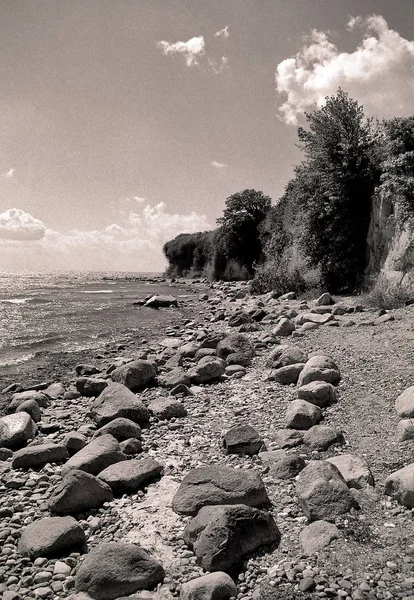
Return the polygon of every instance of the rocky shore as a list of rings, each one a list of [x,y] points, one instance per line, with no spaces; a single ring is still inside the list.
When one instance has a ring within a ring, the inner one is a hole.
[[[247,284],[198,283],[188,284],[199,296],[160,304],[156,310],[171,311],[171,323],[163,332],[147,331],[145,337],[98,350],[95,354],[67,357],[60,365],[3,381],[2,405],[6,414],[0,420],[0,542],[0,590],[5,600],[32,598],[81,600],[122,598],[247,599],[287,598],[414,599],[414,466],[412,418],[414,414],[412,306],[382,314],[366,308],[359,298],[333,299],[328,295],[305,302],[294,297],[250,296]],[[39,385],[39,374],[47,381]]]

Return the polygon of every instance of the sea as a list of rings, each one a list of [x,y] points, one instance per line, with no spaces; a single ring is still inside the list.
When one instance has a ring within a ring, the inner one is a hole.
[[[170,294],[178,298],[186,295],[183,286],[176,286],[166,281],[160,281],[160,274],[118,273],[82,273],[66,272],[62,273],[0,273],[0,368],[24,363],[33,359],[41,352],[64,352],[94,349],[108,342],[119,340],[126,334],[139,335],[143,325],[152,322],[156,324],[166,318],[164,312],[140,306],[134,306],[133,302],[154,294]]]

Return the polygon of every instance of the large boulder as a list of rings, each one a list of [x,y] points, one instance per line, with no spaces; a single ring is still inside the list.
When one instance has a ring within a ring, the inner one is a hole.
[[[228,336],[218,342],[216,349],[216,355],[227,362],[227,364],[237,364],[243,366],[248,366],[250,365],[255,354],[254,348],[247,336],[237,333]]]
[[[397,428],[397,441],[401,442],[414,439],[414,421],[411,417],[406,419],[402,419],[398,421]]]
[[[180,514],[193,515],[202,507],[208,505],[237,504],[245,504],[249,506],[260,506],[267,502],[267,494],[262,480],[254,470],[238,469],[220,465],[214,465],[205,467],[199,467],[189,472],[184,478],[173,499],[172,506],[174,511]]]
[[[316,380],[300,387],[297,391],[297,395],[299,399],[305,400],[321,408],[325,408],[338,401],[338,391],[332,384],[324,381],[316,381]]]
[[[298,446],[302,444],[303,438],[303,433],[301,430],[289,429],[279,429],[274,432],[274,440],[280,448],[292,448]]]
[[[94,397],[98,396],[108,385],[108,380],[100,378],[88,377],[79,377],[76,381],[76,389],[82,396],[87,397]]]
[[[226,572],[217,571],[194,579],[182,584],[180,594],[180,600],[230,600],[231,597],[235,598],[238,592],[235,584],[231,577]]]
[[[288,345],[279,345],[273,349],[266,363],[266,367],[272,369],[278,369],[290,365],[300,363],[305,363],[308,359],[306,353],[301,350],[297,347]]]
[[[90,474],[77,469],[72,469],[60,482],[53,492],[49,502],[49,507],[51,512],[61,515],[67,515],[78,514],[92,509],[99,508],[105,502],[110,502],[113,498],[113,494],[111,488],[105,482]]]
[[[291,335],[295,329],[295,324],[289,319],[285,317],[282,317],[275,327],[272,332],[274,336],[281,337],[286,337]]]
[[[94,434],[94,438],[107,434],[111,435],[119,442],[121,442],[131,438],[141,439],[141,429],[138,424],[130,419],[123,417],[118,417],[99,428]]]
[[[119,383],[110,383],[106,389],[94,400],[91,406],[90,414],[97,424],[100,427],[115,419],[122,417],[130,420],[141,425],[145,425],[149,420],[149,411],[141,400],[126,387]]]
[[[305,432],[303,438],[303,443],[308,446],[313,450],[320,451],[326,451],[331,446],[335,444],[343,444],[345,440],[341,431],[331,426],[325,425],[315,425]]]
[[[36,423],[40,422],[42,418],[42,415],[40,407],[34,399],[28,399],[23,402],[16,408],[15,412],[26,412],[32,419]]]
[[[414,463],[412,463],[396,471],[387,477],[385,481],[385,493],[394,498],[402,505],[410,509],[414,509]]]
[[[46,443],[34,445],[21,449],[14,453],[12,464],[12,468],[26,468],[43,466],[48,463],[58,463],[66,460],[70,457],[68,451],[65,445],[61,444],[57,444],[50,442],[46,442]]]
[[[136,360],[116,368],[111,374],[111,378],[113,382],[124,385],[132,391],[138,391],[153,383],[157,374],[156,369],[153,363],[146,360]]]
[[[61,472],[63,476],[73,469],[78,469],[96,475],[104,469],[112,464],[125,460],[125,457],[121,451],[118,441],[111,435],[105,434],[93,440],[82,449],[71,457],[62,468]]]
[[[285,385],[293,384],[297,383],[299,377],[305,365],[304,363],[298,363],[296,364],[291,364],[277,369],[273,369],[267,374],[266,379],[268,381],[275,381],[278,383]]]
[[[76,576],[75,588],[77,592],[85,592],[96,600],[113,600],[122,596],[129,596],[139,590],[151,590],[164,579],[165,573],[161,564],[144,549],[138,545],[118,542],[100,543],[90,551],[80,566]]]
[[[324,292],[315,302],[316,306],[326,306],[335,304],[335,300],[328,292]]]
[[[159,308],[178,307],[178,302],[176,297],[169,295],[154,295],[144,303],[146,307],[154,308],[158,309]]]
[[[163,466],[151,458],[140,458],[142,459],[125,460],[109,466],[99,473],[99,478],[110,486],[114,494],[118,495],[134,493],[144,485],[147,485],[159,477],[163,471]]]
[[[171,389],[181,384],[186,385],[190,385],[190,376],[184,368],[179,366],[172,368],[169,372],[158,378],[160,385],[169,389]]]
[[[414,417],[414,386],[410,386],[403,392],[399,395],[395,402],[395,408],[397,413],[400,418],[410,418]]]
[[[292,453],[288,453],[282,449],[280,450],[260,452],[259,456],[263,465],[269,469],[269,475],[276,479],[290,479],[296,477],[303,468],[305,468],[306,464],[303,458],[299,456],[296,452]]]
[[[36,425],[27,412],[20,412],[5,416],[0,418],[0,448],[7,448],[14,449],[26,445],[29,440],[35,437],[37,430]]]
[[[264,443],[260,435],[254,428],[249,425],[235,425],[224,434],[223,441],[223,446],[228,454],[246,454],[250,456],[258,453],[264,444]]]
[[[305,527],[301,532],[299,536],[299,540],[303,550],[307,554],[313,554],[322,550],[328,546],[333,540],[341,537],[341,534],[339,530],[334,524],[322,520],[318,520]]]
[[[311,461],[300,473],[297,480],[296,489],[299,504],[309,521],[323,520],[332,521],[337,517],[348,512],[355,504],[352,496],[345,481],[337,468],[333,465],[325,461]]]
[[[288,407],[285,418],[285,426],[288,428],[304,430],[309,429],[318,423],[322,418],[322,413],[319,407],[304,400],[293,400]]]
[[[341,379],[340,371],[337,365],[330,357],[323,355],[318,355],[309,359],[300,375],[298,382],[298,387],[301,387],[313,381],[325,381],[332,384],[336,383]]]
[[[334,465],[338,469],[348,486],[348,487],[353,488],[362,489],[367,485],[374,486],[374,479],[369,467],[365,460],[356,455],[350,454],[341,454],[327,459],[327,461]]]
[[[73,517],[68,516],[66,517],[48,517],[34,521],[23,529],[21,536],[18,543],[18,553],[22,555],[28,556],[33,560],[39,557],[59,556],[65,552],[68,554],[75,550],[84,549],[86,540],[84,531],[81,526]]]
[[[224,374],[226,363],[221,358],[213,356],[205,356],[193,367],[188,372],[188,376],[190,377],[191,383],[196,384],[205,383],[216,380]]]
[[[19,392],[12,395],[10,403],[8,409],[9,412],[13,412],[24,402],[30,400],[35,400],[39,407],[43,408],[47,408],[50,404],[50,400],[49,396],[42,391],[32,390],[28,390],[23,392]]]
[[[240,567],[242,562],[249,556],[261,548],[271,545],[278,545],[280,541],[280,533],[270,513],[241,504],[237,505],[213,506],[204,506],[185,528],[183,537],[188,546],[195,552],[198,563],[207,571],[223,571],[233,575]]]

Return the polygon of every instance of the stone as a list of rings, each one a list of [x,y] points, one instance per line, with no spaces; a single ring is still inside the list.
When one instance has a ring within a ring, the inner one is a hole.
[[[207,571],[223,571],[230,574],[234,574],[240,569],[242,562],[253,553],[264,547],[278,545],[280,541],[280,533],[270,513],[242,504],[235,505],[204,506],[185,528],[183,535],[183,539],[196,555],[198,563]]]
[[[228,323],[229,327],[238,327],[252,322],[252,319],[250,315],[242,311],[238,311],[230,317]]]
[[[200,348],[196,353],[194,358],[197,362],[202,358],[206,356],[216,356],[216,352],[215,348]]]
[[[93,475],[77,469],[72,469],[61,481],[54,490],[49,501],[50,512],[61,515],[66,515],[79,514],[100,507],[105,502],[110,502],[113,498],[113,494],[110,486]]]
[[[123,417],[118,417],[99,428],[94,434],[94,438],[107,434],[111,435],[119,442],[132,438],[141,439],[141,429],[138,424],[130,419]]]
[[[24,528],[18,543],[18,553],[24,556],[28,556],[33,560],[39,557],[60,556],[64,553],[69,553],[76,550],[84,549],[86,542],[85,534],[81,526],[74,518],[69,516],[63,517],[48,517],[37,520],[33,522]]]
[[[303,550],[307,554],[314,554],[326,548],[332,541],[341,537],[341,534],[338,528],[333,524],[323,520],[318,520],[305,527],[301,532],[299,536],[299,540]]]
[[[353,507],[355,503],[346,483],[339,471],[335,466],[326,461],[310,461],[308,465],[299,473],[296,486],[296,494],[298,497],[298,502],[305,515],[310,522],[320,520],[333,521],[337,517],[346,513]]]
[[[39,423],[41,421],[42,415],[40,407],[34,399],[29,399],[24,401],[17,407],[15,411],[16,413],[21,412],[26,412],[32,419],[35,423]]]
[[[136,360],[116,368],[111,374],[111,378],[114,383],[122,384],[132,391],[137,391],[142,389],[153,383],[157,374],[154,364],[146,360]]]
[[[27,412],[22,412],[4,416],[0,418],[0,447],[15,449],[25,445],[31,439],[36,435],[37,429],[36,425]]]
[[[303,432],[299,430],[285,429],[279,429],[274,432],[274,440],[280,448],[292,448],[302,444],[303,438]]]
[[[98,477],[110,486],[114,494],[118,495],[134,493],[143,486],[147,485],[159,477],[163,471],[163,466],[151,458],[143,458],[141,459],[125,460],[112,465],[100,472]]]
[[[100,378],[88,377],[81,377],[76,380],[76,389],[82,396],[87,397],[94,397],[99,396],[104,389],[108,386],[108,380]]]
[[[179,350],[179,354],[184,357],[187,358],[194,358],[196,354],[200,347],[200,343],[193,341],[187,343],[180,346]]]
[[[395,318],[392,314],[388,313],[386,313],[378,317],[374,320],[374,325],[379,325],[386,322],[390,322],[395,320]]]
[[[161,308],[176,307],[178,306],[178,302],[176,297],[169,295],[155,295],[145,302],[145,306],[150,308],[154,308],[156,309]]]
[[[181,395],[185,397],[188,396],[192,396],[193,394],[190,389],[186,386],[182,384],[181,384],[171,389],[170,392],[169,392],[171,396],[176,396]]]
[[[65,393],[65,389],[62,383],[58,382],[55,382],[48,386],[44,391],[45,394],[50,398],[54,400],[64,396]]]
[[[160,385],[169,389],[172,389],[178,385],[190,385],[190,376],[184,368],[177,366],[172,369],[161,377],[158,378]]]
[[[212,356],[207,356],[199,360],[197,364],[188,371],[189,376],[192,384],[198,384],[210,382],[219,379],[224,373],[226,364],[221,358]]]
[[[297,390],[297,397],[322,408],[327,407],[334,403],[338,402],[338,390],[331,384],[324,381],[311,381],[311,382],[301,387]]]
[[[389,475],[385,481],[385,493],[398,501],[402,505],[410,509],[414,509],[414,463],[411,463]]]
[[[16,393],[12,395],[10,403],[8,409],[10,412],[15,411],[18,406],[24,402],[28,400],[32,400],[36,401],[39,407],[43,408],[47,408],[50,404],[50,400],[48,396],[42,391],[31,390],[27,390],[27,391]]]
[[[227,365],[225,369],[225,375],[229,377],[238,378],[236,377],[240,378],[246,374],[246,368],[240,365]]]
[[[258,455],[264,466],[268,467],[270,476],[276,479],[290,479],[296,477],[299,473],[306,465],[305,460],[296,453],[288,453],[283,450],[278,450],[274,451],[269,451],[262,452]]]
[[[283,345],[279,345],[273,349],[266,363],[266,368],[274,369],[278,369],[290,365],[300,363],[305,363],[308,359],[307,354],[295,346]]]
[[[333,319],[333,315],[329,313],[325,314],[321,314],[310,312],[306,313],[302,313],[297,316],[294,320],[296,326],[302,326],[307,323],[311,323],[317,326],[324,325]]]
[[[294,322],[284,316],[277,324],[271,333],[276,336],[286,337],[291,335],[295,329],[295,325]]]
[[[237,364],[245,367],[250,365],[255,354],[254,348],[247,336],[239,333],[235,333],[226,337],[217,343],[216,352],[218,357],[222,358],[228,364]]]
[[[283,301],[288,301],[295,300],[297,296],[296,297],[296,292],[288,292],[284,294],[283,293],[280,297],[279,295],[279,300]]]
[[[271,381],[275,381],[278,383],[285,385],[293,384],[297,383],[299,377],[305,365],[304,363],[297,363],[271,370],[266,376],[266,380]]]
[[[150,402],[148,406],[149,411],[156,417],[160,420],[169,420],[173,418],[181,418],[187,416],[187,411],[183,403],[178,400],[174,398],[157,398]]]
[[[403,441],[410,440],[414,439],[414,420],[410,418],[406,419],[402,419],[398,422],[397,427],[397,441],[401,442]]]
[[[395,408],[397,413],[400,418],[409,418],[414,417],[414,386],[410,386],[399,395],[395,402]]]
[[[324,306],[331,305],[335,304],[335,300],[328,292],[324,292],[315,302],[316,306]]]
[[[88,377],[95,374],[97,374],[101,371],[96,366],[88,364],[80,364],[75,367],[75,369],[77,376],[84,376]]]
[[[120,443],[120,448],[122,452],[126,455],[134,455],[139,454],[142,450],[142,444],[140,439],[132,438],[130,438],[121,442]]]
[[[249,425],[236,425],[227,431],[223,438],[223,447],[228,454],[245,454],[252,456],[258,453],[264,444],[264,443],[260,435],[254,428]]]
[[[180,600],[229,600],[236,597],[238,592],[235,583],[229,575],[221,571],[216,571],[194,579],[182,584],[180,592]]]
[[[286,412],[285,421],[285,426],[288,428],[306,430],[319,423],[322,418],[322,413],[319,407],[304,400],[293,400],[290,404]]]
[[[107,387],[93,402],[90,409],[90,414],[99,428],[118,418],[126,418],[140,425],[144,425],[148,423],[150,415],[148,410],[140,398],[139,398],[131,391],[126,387],[120,383],[111,383]]]
[[[366,485],[374,486],[374,479],[372,474],[366,461],[357,455],[349,454],[341,454],[327,459],[327,461],[334,465],[338,469],[349,488],[363,489]]]
[[[323,355],[318,355],[309,359],[300,375],[298,382],[298,387],[301,387],[313,381],[325,381],[332,384],[337,383],[341,378],[339,369],[335,362],[330,357]]]
[[[0,448],[0,461],[6,461],[12,458],[13,456],[13,451],[7,448]]]
[[[235,469],[227,466],[217,465],[195,468],[185,476],[172,501],[173,510],[179,514],[194,515],[202,507],[208,505],[233,504],[245,504],[249,506],[259,506],[265,504],[268,500],[266,491],[262,480],[255,471],[244,469]]]
[[[335,444],[344,444],[345,441],[342,432],[328,425],[316,425],[305,431],[303,438],[303,443],[308,446],[313,450],[322,451],[326,451],[331,446]]]
[[[100,543],[88,553],[77,572],[75,588],[77,592],[86,592],[96,600],[113,600],[124,595],[128,596],[139,590],[152,589],[164,579],[165,574],[162,565],[143,548],[138,545],[118,542]]]
[[[104,469],[112,464],[125,460],[125,457],[120,450],[118,441],[112,435],[106,434],[93,440],[82,449],[71,457],[63,466],[61,472],[62,476],[66,475],[71,469],[78,469],[96,475]]]
[[[86,446],[87,442],[86,436],[76,431],[72,431],[72,432],[67,433],[62,442],[67,449],[70,454],[76,453],[77,452]]]
[[[46,442],[47,443],[29,446],[19,450],[14,453],[12,463],[12,467],[16,469],[21,468],[38,467],[43,466],[48,463],[58,463],[67,460],[69,457],[68,451],[65,445]]]

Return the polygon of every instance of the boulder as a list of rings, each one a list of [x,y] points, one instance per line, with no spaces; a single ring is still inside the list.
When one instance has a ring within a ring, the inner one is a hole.
[[[119,442],[121,442],[131,438],[141,439],[141,428],[137,423],[128,418],[122,417],[118,417],[99,428],[95,433],[93,437],[95,438],[103,435],[110,434]]]
[[[70,515],[82,513],[94,509],[99,508],[104,502],[110,502],[113,498],[113,494],[111,488],[104,482],[93,475],[77,469],[72,469],[60,482],[53,492],[49,501],[49,507],[51,512],[61,515]]]
[[[25,556],[29,556],[33,560],[39,557],[60,556],[64,553],[68,554],[79,549],[84,549],[86,542],[85,534],[81,526],[73,517],[68,516],[66,517],[48,517],[37,520],[33,522],[24,528],[18,543],[18,553]]]
[[[235,333],[226,337],[218,342],[216,349],[216,355],[227,362],[227,364],[237,364],[243,366],[248,366],[250,365],[255,354],[254,348],[247,336],[239,333]]]
[[[312,323],[318,326],[323,325],[327,323],[333,319],[333,315],[329,313],[325,314],[321,314],[310,312],[302,313],[295,317],[294,321],[296,326],[302,326],[306,323]]]
[[[319,407],[304,400],[293,400],[290,404],[286,412],[285,421],[285,426],[288,428],[304,430],[309,429],[314,425],[316,425],[322,418],[322,413]]]
[[[398,501],[402,505],[410,509],[414,509],[414,463],[412,463],[396,471],[387,477],[385,481],[385,493]]]
[[[76,389],[82,396],[87,397],[95,397],[100,395],[102,391],[106,388],[108,384],[108,380],[100,378],[88,377],[81,377],[76,380]]]
[[[276,325],[272,332],[274,336],[282,337],[286,337],[291,335],[295,329],[295,324],[289,318],[283,317]]]
[[[345,441],[342,432],[333,427],[326,425],[315,425],[305,432],[303,438],[303,443],[308,446],[313,450],[322,451],[326,451],[331,446],[335,444],[344,444]]]
[[[205,383],[216,380],[224,374],[226,364],[221,358],[212,356],[206,356],[199,361],[195,366],[188,371],[188,374],[192,383],[197,385],[198,384]]]
[[[207,571],[223,571],[234,575],[242,564],[251,554],[264,547],[278,545],[280,541],[280,533],[270,513],[241,504],[235,505],[213,506],[204,506],[185,528],[183,535],[184,540],[195,553],[199,564]]]
[[[153,383],[157,374],[156,369],[153,363],[146,360],[136,360],[116,368],[111,374],[111,378],[113,382],[124,385],[132,391],[138,391]]]
[[[308,359],[307,354],[295,346],[283,345],[279,345],[273,349],[266,363],[266,368],[274,369],[278,369],[290,365],[300,363],[305,363]]]
[[[230,576],[221,570],[193,579],[181,585],[180,600],[229,600],[236,597],[238,592],[236,585]]]
[[[171,397],[169,398],[159,398],[152,400],[148,406],[149,411],[156,417],[161,420],[169,420],[173,418],[181,418],[187,416],[187,411],[183,403],[176,399]]]
[[[88,377],[95,374],[97,374],[101,371],[96,366],[88,364],[80,364],[75,367],[75,369],[77,376],[84,376]]]
[[[55,400],[61,397],[65,394],[65,389],[62,383],[58,382],[54,383],[53,383],[47,387],[44,391],[45,394],[50,398],[54,400]]]
[[[252,470],[238,469],[220,465],[195,468],[185,476],[173,499],[172,506],[174,511],[179,514],[194,515],[202,507],[208,505],[235,504],[245,504],[249,506],[261,506],[268,500],[264,485],[258,474]]]
[[[28,441],[36,436],[37,429],[36,425],[27,412],[21,412],[1,417],[0,420],[0,447],[14,449],[26,445]]]
[[[374,479],[372,474],[366,461],[357,455],[349,454],[341,454],[327,459],[327,461],[334,465],[338,469],[349,488],[363,489],[366,485],[374,486]]]
[[[69,457],[68,451],[65,445],[48,442],[42,444],[34,445],[23,448],[14,453],[12,464],[12,468],[26,468],[43,466],[48,463],[58,463],[67,460]]]
[[[397,441],[401,442],[403,441],[410,440],[414,439],[414,420],[410,418],[406,419],[402,419],[398,422],[397,427]]]
[[[296,292],[288,292],[284,294],[283,293],[280,297],[279,295],[279,300],[283,301],[288,301],[295,300],[297,296],[296,297]]]
[[[200,343],[193,341],[187,343],[180,346],[179,350],[179,354],[184,357],[187,358],[194,358],[196,354],[200,347]]]
[[[80,566],[76,575],[76,581],[75,588],[77,592],[87,592],[94,600],[113,600],[122,596],[128,596],[139,590],[152,589],[164,579],[165,574],[162,565],[144,549],[138,545],[118,542],[100,543],[89,552]]]
[[[275,450],[277,451],[261,452],[259,455],[263,465],[269,469],[270,476],[276,479],[290,479],[296,477],[299,473],[306,465],[305,461],[296,453],[292,453],[288,454],[285,450]]]
[[[330,357],[323,355],[318,355],[309,359],[300,375],[298,383],[298,387],[301,387],[313,381],[325,381],[332,384],[337,383],[340,379],[340,372],[338,367]]]
[[[40,422],[42,417],[41,410],[37,402],[33,399],[28,399],[23,402],[17,407],[15,411],[16,413],[21,412],[26,412],[32,419],[36,423]]]
[[[299,504],[309,521],[323,520],[332,521],[337,517],[348,512],[355,504],[352,496],[345,481],[337,468],[327,461],[311,461],[300,473],[297,480],[296,489]]]
[[[151,458],[143,458],[141,459],[125,460],[109,466],[99,473],[99,478],[110,486],[114,494],[118,495],[134,493],[143,486],[147,485],[156,479],[163,473],[163,466]]]
[[[303,550],[307,554],[314,554],[324,549],[335,539],[339,539],[341,536],[339,529],[333,524],[323,520],[318,520],[305,527],[301,532],[299,536],[299,540]]]
[[[50,400],[48,396],[42,391],[32,390],[27,390],[27,391],[15,393],[12,395],[10,403],[8,408],[9,412],[14,412],[19,405],[28,400],[32,400],[36,401],[40,408],[46,408],[50,405]]]
[[[78,469],[96,475],[104,469],[112,464],[125,460],[125,457],[120,450],[118,441],[111,435],[105,434],[92,441],[68,460],[63,467],[61,473],[64,477],[71,469]]]
[[[338,391],[332,384],[325,381],[311,381],[311,382],[301,387],[297,390],[297,395],[299,399],[305,400],[321,408],[325,408],[338,401]]]
[[[410,418],[414,417],[414,386],[410,386],[403,392],[398,397],[395,402],[395,408],[397,413],[400,418]]]
[[[241,326],[245,324],[249,324],[253,321],[250,315],[242,311],[238,311],[230,317],[228,323],[229,327],[237,327]]]
[[[299,377],[305,365],[304,363],[297,363],[271,370],[266,376],[266,380],[271,381],[275,381],[278,383],[285,385],[293,384],[297,383]]]
[[[121,442],[120,443],[120,448],[121,450],[124,454],[129,456],[139,454],[142,450],[142,443],[140,439],[132,438],[130,438]]]
[[[303,432],[299,430],[285,429],[279,429],[274,432],[274,440],[280,448],[292,448],[302,444],[303,438]]]
[[[170,370],[169,372],[158,378],[160,385],[169,389],[172,389],[178,385],[190,385],[190,377],[186,370],[181,367],[177,366]]]
[[[324,292],[315,302],[316,306],[324,306],[331,305],[335,304],[335,300],[328,292]]]
[[[216,356],[216,350],[213,348],[200,348],[196,353],[194,358],[197,362],[202,358],[206,356]]]
[[[228,454],[246,454],[251,456],[259,452],[264,443],[259,433],[254,428],[249,425],[236,425],[227,431],[223,438],[223,447]]]
[[[155,295],[145,302],[145,306],[150,308],[154,308],[156,309],[161,308],[176,307],[178,306],[178,302],[176,297],[169,295]]]
[[[94,400],[91,406],[90,414],[99,427],[103,426],[113,420],[121,417],[126,418],[140,425],[145,425],[149,420],[149,411],[141,400],[126,387],[119,383],[110,383],[106,389]]]
[[[87,442],[86,436],[81,433],[74,431],[67,433],[62,442],[67,449],[70,454],[74,454],[86,446]]]
[[[229,377],[235,378],[239,378],[243,377],[246,373],[246,368],[240,365],[227,365],[225,369],[225,375]]]

